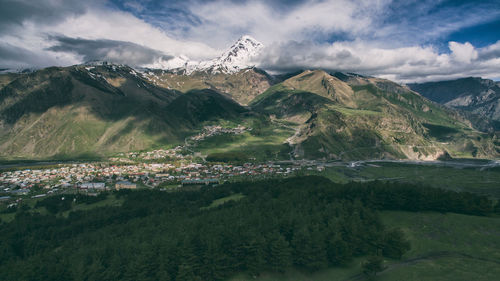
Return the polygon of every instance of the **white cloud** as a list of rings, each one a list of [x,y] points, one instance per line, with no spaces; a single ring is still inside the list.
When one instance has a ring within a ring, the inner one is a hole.
[[[172,55],[176,56],[183,54],[196,59],[211,58],[220,52],[204,43],[185,40],[177,40],[170,37],[163,31],[128,13],[108,8],[100,4],[78,9],[78,13],[69,13],[58,16],[57,20],[47,21],[41,21],[35,16],[29,17],[23,16],[19,23],[9,25],[8,29],[0,30],[0,41],[9,46],[16,46],[30,53],[30,57],[43,59],[32,60],[32,66],[69,65],[82,62],[82,55],[68,52],[55,52],[49,49],[58,43],[50,38],[61,36],[72,38],[95,40],[105,39],[110,40],[129,42],[162,52],[167,56]],[[15,61],[0,58],[0,67],[14,68],[19,67],[27,67],[29,62],[22,60]],[[126,61],[126,57],[120,56],[119,61]],[[114,55],[121,55],[115,51]],[[121,52],[124,56],[127,52]],[[57,9],[57,5],[52,8]]]
[[[218,1],[210,1],[189,6],[190,12],[201,20],[202,24],[194,26],[188,24],[182,29],[187,31],[187,37],[205,41],[212,39],[216,45],[218,41],[226,45],[243,33],[247,33],[257,38],[265,44],[270,44],[274,42],[287,41],[291,39],[300,40],[326,37],[333,33],[342,33],[354,36],[371,33],[374,20],[383,10],[390,1],[386,0],[374,1],[351,1],[347,0],[327,1],[308,0],[294,7],[277,9],[262,1],[235,2],[224,0]]]
[[[451,51],[451,56],[456,60],[460,62],[466,63],[470,63],[473,60],[477,59],[478,55],[478,53],[472,45],[471,43],[467,42],[463,44],[456,42],[451,41],[450,43],[449,41],[449,48]]]
[[[444,38],[449,34],[467,27],[497,19],[500,15],[500,5],[484,1],[478,3],[442,4],[447,1],[426,0],[412,1],[378,0],[303,0],[297,4],[285,3],[273,6],[273,1],[242,1],[216,0],[212,1],[187,1],[186,8],[192,16],[196,17],[201,24],[183,21],[183,17],[179,17],[172,31],[179,36],[193,40],[207,42],[217,48],[225,47],[245,32],[268,44],[292,40],[299,41],[307,40],[318,41],[347,40],[363,39],[387,47],[394,46],[398,47],[423,44]]]
[[[354,72],[383,77],[403,82],[434,80],[468,76],[498,77],[500,70],[496,63],[500,55],[500,44],[478,49],[468,42],[464,43],[450,42],[448,51],[439,50],[428,42],[442,38],[465,27],[472,26],[492,20],[500,15],[500,10],[485,2],[473,4],[451,5],[436,10],[441,1],[416,1],[400,2],[388,0],[373,1],[349,0],[322,1],[308,0],[296,5],[275,7],[263,1],[239,1],[217,0],[197,3],[188,7],[191,13],[200,19],[201,25],[187,24],[181,28],[186,38],[207,42],[217,48],[224,48],[243,33],[248,33],[268,46],[260,59],[263,68],[278,72],[296,69],[317,68]],[[335,43],[319,43],[331,40]]]
[[[93,9],[81,16],[69,18],[55,26],[43,31],[47,33],[52,31],[70,37],[79,37],[87,39],[105,39],[131,42],[140,45],[161,51],[169,55],[179,55],[183,54],[195,58],[205,58],[212,57],[219,52],[203,43],[183,40],[176,40],[170,37],[163,31],[141,20],[126,12],[97,9]]]
[[[479,3],[457,8],[453,5],[435,12],[439,1],[345,0],[307,0],[294,4],[265,1],[235,1],[225,0],[176,2],[175,8],[186,9],[181,13],[173,13],[172,25],[157,24],[161,17],[149,22],[130,13],[114,9],[98,0],[88,2],[74,1],[75,5],[60,5],[65,1],[55,0],[40,0],[28,12],[20,13],[17,20],[10,22],[0,19],[0,43],[0,67],[29,66],[30,62],[39,66],[76,64],[88,57],[80,52],[60,52],[65,48],[51,48],[59,43],[51,38],[63,37],[100,42],[107,40],[135,43],[132,53],[136,61],[142,61],[144,54],[139,47],[147,47],[145,52],[157,51],[166,57],[184,55],[194,60],[200,60],[215,57],[243,34],[250,34],[268,46],[259,60],[262,67],[275,71],[285,71],[294,69],[317,68],[354,72],[383,77],[403,82],[436,80],[467,76],[500,77],[500,42],[481,48],[476,48],[470,43],[448,42],[448,50],[439,50],[430,43],[455,31],[490,20],[500,15],[500,9]],[[148,12],[144,2],[129,0],[124,5],[138,14]],[[107,56],[125,62],[130,47],[119,52],[107,51]],[[33,15],[42,8],[43,12],[39,16]]]
[[[450,44],[450,54],[442,54],[432,47],[417,46],[396,48],[387,48],[375,47],[373,44],[359,40],[347,42],[336,42],[332,44],[317,44],[310,42],[291,42],[271,45],[267,48],[259,59],[261,67],[276,71],[283,71],[295,69],[319,68],[334,71],[353,72],[385,78],[401,82],[429,81],[468,76],[481,76],[487,78],[492,78],[500,76],[500,56],[481,59],[479,54],[493,53],[498,43],[484,48],[476,49],[469,43],[460,44],[454,42]]]

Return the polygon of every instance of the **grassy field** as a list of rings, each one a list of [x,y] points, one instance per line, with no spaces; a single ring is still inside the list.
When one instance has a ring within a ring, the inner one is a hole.
[[[424,213],[415,213],[396,211],[385,211],[380,214],[384,223],[389,228],[397,227],[402,229],[411,242],[412,249],[403,256],[402,260],[385,260],[383,265],[387,268],[377,276],[375,280],[387,281],[406,280],[440,280],[444,281],[467,280],[497,280],[500,275],[500,217],[482,217],[462,215],[450,213],[444,214],[430,212]],[[308,281],[363,280],[367,279],[361,274],[361,264],[364,258],[357,258],[345,267],[332,268],[312,274],[295,270],[288,270],[283,274],[265,273],[255,279],[243,273],[228,280],[230,281],[248,281],[252,280],[263,281]]]
[[[490,168],[486,169],[478,168],[459,168],[447,166],[431,165],[420,165],[397,163],[375,163],[373,164],[367,164],[359,167],[353,168],[343,166],[331,167],[327,167],[324,172],[311,171],[306,173],[311,174],[318,174],[327,177],[333,181],[343,183],[353,180],[357,181],[382,180],[399,181],[413,183],[423,183],[435,187],[448,189],[458,191],[465,191],[477,193],[497,198],[500,198],[500,187],[498,184],[500,181],[500,168]]]
[[[348,280],[351,276],[355,276],[357,274],[361,271],[361,259],[356,259],[358,260],[354,261],[347,267],[332,268],[315,273],[312,274],[291,269],[282,274],[278,273],[263,273],[258,278],[254,278],[245,274],[241,274],[234,277],[228,280],[229,281],[298,281],[325,281]]]
[[[240,193],[236,193],[238,194],[233,194],[225,197],[214,200],[210,205],[202,208],[200,209],[209,209],[217,207],[227,202],[232,201],[236,201],[240,200],[246,196]]]
[[[206,139],[200,142],[193,150],[198,151],[205,155],[208,155],[216,153],[228,153],[235,152],[242,153],[248,156],[249,160],[258,161],[262,161],[271,159],[275,160],[280,159],[287,159],[289,150],[288,144],[284,144],[285,140],[293,134],[293,130],[283,127],[271,125],[269,127],[265,127],[258,132],[252,131],[237,135],[227,135],[229,134],[214,136]]]
[[[381,112],[377,111],[368,110],[362,109],[358,109],[343,107],[336,105],[330,105],[329,108],[339,112],[347,116],[357,115],[361,115],[378,116],[382,114]]]
[[[69,213],[73,211],[82,211],[89,210],[95,208],[107,206],[120,206],[122,205],[124,200],[118,198],[113,194],[112,193],[107,196],[107,198],[101,201],[91,204],[77,203],[73,204],[73,205],[71,209],[72,210],[66,211],[62,213],[64,217],[68,217]]]
[[[378,278],[381,280],[497,280],[500,275],[500,217],[481,217],[453,214],[425,213],[391,212],[383,212],[382,217],[387,226],[402,228],[411,241],[412,249],[406,254],[404,259],[422,258],[416,261],[391,267]]]
[[[22,202],[22,204],[27,206],[28,207],[30,211],[34,211],[38,212],[42,214],[47,214],[47,211],[43,208],[34,208],[37,202],[42,200],[46,198],[45,197],[39,198],[33,198],[25,197]],[[0,220],[4,222],[9,222],[13,220],[15,218],[16,212],[9,213],[3,212],[6,210],[6,206],[7,205],[4,204],[0,205],[2,212],[1,214],[0,212]]]
[[[123,202],[123,200],[118,198],[112,193],[107,196],[106,199],[91,204],[79,203],[77,202],[73,203],[71,209],[62,213],[62,216],[67,217],[71,211],[79,211],[88,210],[99,207],[108,206],[120,206]],[[26,204],[29,208],[29,212],[36,213],[45,214],[49,214],[45,207],[41,207],[35,208],[37,202],[42,200],[47,197],[43,197],[41,198],[28,198],[24,199],[22,204]],[[0,213],[0,220],[4,222],[8,222],[12,221],[15,217],[16,213],[15,212],[11,213]],[[65,196],[62,194],[54,196],[61,196],[59,197]],[[4,210],[4,206],[2,206],[2,210]]]
[[[489,195],[500,198],[500,188],[498,184],[500,181],[500,169],[488,169],[482,170],[478,168],[459,168],[440,166],[412,165],[384,165],[383,167],[367,166],[359,172],[361,176],[367,178],[375,178],[379,179],[390,178],[400,178],[401,181],[416,182],[424,183],[436,187],[460,191],[467,191]]]

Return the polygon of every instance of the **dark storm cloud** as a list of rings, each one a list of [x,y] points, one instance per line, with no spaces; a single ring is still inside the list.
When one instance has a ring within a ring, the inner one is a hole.
[[[62,36],[51,36],[50,39],[55,40],[57,44],[47,49],[56,52],[64,52],[75,53],[83,57],[83,61],[104,60],[116,63],[125,64],[135,66],[139,65],[150,64],[161,58],[164,60],[168,60],[173,57],[156,50],[130,42],[102,39],[93,40],[78,38],[73,38]]]
[[[12,45],[4,42],[0,42],[0,67],[5,68],[15,68],[30,67],[44,65],[52,65],[57,64],[57,61],[53,58],[42,55],[21,47]]]
[[[72,15],[78,15],[82,14],[86,11],[86,7],[90,4],[97,2],[93,0],[88,1],[72,0],[0,0],[0,33],[5,33],[15,26],[20,26],[27,21],[34,22],[38,24],[49,24],[63,20]]]

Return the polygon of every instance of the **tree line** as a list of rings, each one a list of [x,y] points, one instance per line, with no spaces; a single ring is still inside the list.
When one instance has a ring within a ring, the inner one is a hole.
[[[63,203],[60,196],[54,196],[39,202],[50,212],[45,215],[21,208],[12,222],[2,224],[0,228],[0,280],[169,280],[173,281],[194,280],[223,280],[239,272],[246,272],[254,276],[266,271],[280,272],[292,267],[306,271],[315,271],[328,267],[346,264],[355,257],[368,255],[401,258],[411,246],[401,230],[384,228],[377,210],[406,210],[411,211],[428,210],[486,215],[493,209],[493,203],[488,198],[413,185],[380,182],[336,184],[322,177],[309,176],[286,179],[278,179],[249,182],[231,183],[213,187],[203,187],[197,191],[167,192],[151,190],[120,190],[114,194],[123,200],[122,206],[105,206],[83,211],[70,211],[66,218],[60,212],[71,210],[71,204]],[[215,208],[206,209],[213,201],[236,193],[245,195],[241,200],[227,202]],[[86,201],[80,194],[76,200]]]

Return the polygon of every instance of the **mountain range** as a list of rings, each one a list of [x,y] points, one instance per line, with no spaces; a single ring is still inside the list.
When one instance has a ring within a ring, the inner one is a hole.
[[[7,159],[43,159],[110,156],[116,153],[174,146],[183,143],[186,137],[198,134],[205,125],[237,126],[242,125],[252,129],[239,136],[220,136],[213,140],[207,139],[197,144],[201,153],[239,153],[250,159],[326,159],[335,160],[358,159],[410,159],[433,160],[442,157],[471,157],[494,158],[500,155],[500,142],[493,126],[486,118],[475,118],[449,107],[452,97],[434,102],[419,93],[418,85],[403,86],[387,80],[340,72],[330,73],[320,70],[308,70],[280,75],[272,75],[251,65],[252,59],[262,51],[263,45],[248,36],[243,36],[229,49],[216,59],[197,63],[184,57],[175,58],[155,68],[135,69],[128,66],[102,62],[96,62],[66,67],[52,67],[27,73],[0,74],[0,157]]]
[[[500,122],[500,82],[496,82],[488,79],[483,79],[479,77],[469,77],[455,80],[432,82],[417,84],[407,84],[410,88],[418,92],[429,99],[449,107],[471,112],[483,117],[495,120]]]

